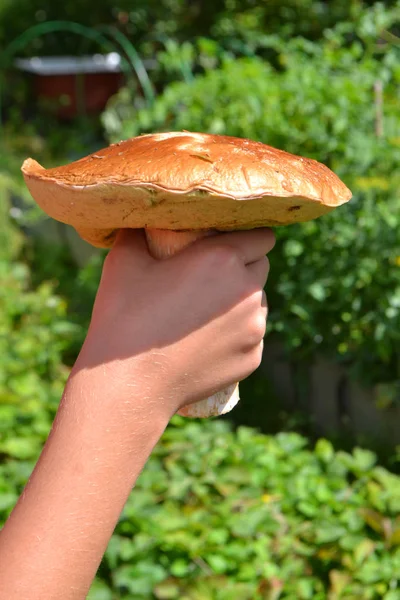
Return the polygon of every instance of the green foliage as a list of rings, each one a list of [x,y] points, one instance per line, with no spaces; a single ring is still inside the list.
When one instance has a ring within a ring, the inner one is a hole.
[[[11,212],[10,196],[12,192],[16,187],[12,176],[8,173],[3,171],[0,163],[0,260],[10,260],[14,258],[20,249],[22,242],[22,237],[19,231],[10,224],[10,210]]]
[[[79,329],[67,319],[65,301],[54,293],[54,285],[44,282],[33,289],[32,285],[29,267],[19,260],[23,239],[4,211],[2,222],[2,236],[6,241],[0,253],[0,456],[7,460],[11,458],[35,460],[46,438],[66,380],[68,369],[63,365],[62,355],[80,333]],[[0,487],[0,504],[5,502],[5,498]],[[7,206],[6,198],[2,196],[0,206]],[[16,493],[12,484],[9,499]]]
[[[10,144],[9,130],[7,126],[4,131],[4,137],[0,137],[0,261],[11,260],[16,257],[22,246],[23,238],[19,229],[15,224],[24,220],[29,220],[31,212],[27,210],[23,219],[23,213],[21,209],[21,205],[31,205],[31,201],[29,193],[23,181],[21,172],[22,156],[19,146],[20,139],[18,135],[13,136],[13,142]],[[27,151],[32,150],[33,154],[37,148],[37,136],[31,136],[27,145]],[[17,198],[19,206],[14,205]]]
[[[369,5],[380,7],[393,5],[390,1],[384,2],[354,0],[350,1],[340,0],[269,0],[265,3],[252,0],[161,0],[100,0],[94,5],[88,0],[82,0],[78,3],[72,0],[57,4],[49,0],[2,0],[0,8],[0,45],[4,47],[15,38],[34,24],[52,20],[70,20],[91,27],[107,24],[115,25],[127,35],[133,43],[150,57],[167,36],[181,42],[204,36],[210,37],[220,43],[227,49],[240,54],[249,54],[262,48],[262,38],[279,30],[283,37],[299,35],[312,39],[320,38],[323,31],[339,22],[357,19]],[[82,52],[88,49],[86,42],[77,39],[75,35],[51,33],[44,38],[35,39],[26,49],[24,53],[57,54]]]
[[[26,265],[17,262],[10,264],[0,261],[0,276],[2,283],[0,292],[0,455],[18,458],[31,458],[37,455],[46,437],[66,380],[67,370],[61,362],[62,353],[76,332],[75,327],[66,320],[66,306],[64,301],[55,295],[50,284],[44,283],[34,290],[29,290],[29,272]]]
[[[128,501],[114,536],[108,548],[100,573],[111,592],[107,597],[104,585],[93,589],[90,599],[116,597],[120,598],[195,599],[209,598],[222,599],[292,598],[373,600],[398,593],[397,585],[400,574],[399,518],[400,504],[400,480],[375,464],[375,457],[371,452],[356,448],[352,454],[335,452],[328,441],[320,440],[313,451],[307,448],[307,441],[297,434],[281,434],[271,438],[242,427],[235,434],[221,421],[194,423],[177,419],[167,430]]]
[[[306,359],[321,351],[348,364],[368,383],[392,381],[400,377],[399,333],[400,328],[400,238],[398,234],[400,207],[398,166],[400,158],[400,122],[398,114],[398,90],[400,71],[396,50],[387,46],[377,57],[369,41],[371,23],[368,14],[359,24],[358,33],[360,40],[348,45],[339,30],[328,32],[324,43],[317,44],[297,39],[285,44],[272,37],[269,44],[277,53],[277,69],[258,58],[223,59],[220,68],[211,68],[190,83],[176,82],[168,85],[152,107],[137,110],[124,91],[111,102],[104,116],[104,123],[112,141],[152,130],[194,130],[252,138],[326,163],[338,173],[354,192],[354,198],[350,204],[315,222],[278,229],[278,245],[271,256],[272,268],[268,287],[271,307],[270,328],[282,335],[291,354]],[[376,134],[378,108],[374,90],[376,80],[382,82],[384,89],[383,115],[384,137]]]

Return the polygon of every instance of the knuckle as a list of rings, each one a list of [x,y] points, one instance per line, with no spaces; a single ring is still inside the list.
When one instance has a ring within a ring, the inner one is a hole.
[[[252,352],[253,370],[255,370],[261,365],[263,352],[263,349],[264,345],[262,340],[253,350]]]
[[[260,310],[254,320],[253,326],[254,330],[253,333],[256,338],[260,341],[264,338],[266,331],[266,323],[265,314],[263,314]]]
[[[267,281],[269,275],[270,269],[270,262],[268,257],[264,256],[257,262],[259,262],[258,271],[260,275],[260,276],[263,280],[264,286]]]
[[[274,233],[271,229],[261,228],[262,229],[258,229],[258,234],[260,235],[260,239],[263,245],[264,251],[266,253],[270,252],[274,247],[276,242],[276,238]]]
[[[260,367],[262,361],[263,347],[263,342],[261,342],[246,354],[246,358],[243,362],[244,372],[243,370],[243,375],[241,379],[244,379],[249,376]]]
[[[265,315],[259,311],[258,314],[253,317],[251,322],[249,326],[249,338],[250,346],[254,346],[258,345],[265,335],[266,331],[266,322]]]
[[[257,313],[252,316],[247,323],[242,340],[243,340],[243,349],[245,353],[250,352],[257,348],[263,340],[266,333],[266,319],[265,310],[259,307]]]
[[[269,229],[265,231],[266,237],[266,242],[267,252],[271,251],[275,246],[276,242],[276,237],[274,232],[270,229]]]
[[[256,290],[253,289],[247,298],[247,307],[250,315],[251,315],[255,318],[259,317],[265,320],[265,312],[267,305],[267,299],[266,294],[263,288],[257,286]]]
[[[266,311],[268,315],[268,300],[267,295],[265,290],[263,288],[262,292],[261,305]]]
[[[210,259],[215,267],[224,269],[231,268],[235,267],[240,264],[240,257],[238,251],[234,247],[226,245],[221,244],[213,247],[210,253]]]
[[[268,257],[269,256],[264,256],[262,260],[263,264],[266,274],[268,274],[270,269],[270,261]]]

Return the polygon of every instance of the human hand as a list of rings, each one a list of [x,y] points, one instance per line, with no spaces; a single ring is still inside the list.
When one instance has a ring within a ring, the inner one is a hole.
[[[204,398],[246,377],[258,367],[261,359],[267,312],[267,306],[264,289],[270,266],[266,255],[274,246],[274,236],[270,230],[260,229],[251,231],[219,234],[196,242],[178,254],[161,262],[150,257],[143,231],[123,230],[106,259],[87,338],[73,373],[103,365],[102,373],[126,400],[144,390],[147,399],[165,407],[170,416],[184,405]]]

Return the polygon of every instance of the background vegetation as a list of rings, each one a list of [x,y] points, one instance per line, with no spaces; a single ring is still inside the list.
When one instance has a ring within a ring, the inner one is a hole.
[[[38,214],[31,206],[19,172],[21,161],[29,154],[48,165],[74,159],[109,141],[155,130],[187,129],[248,137],[323,161],[336,171],[355,193],[352,203],[319,221],[279,230],[269,284],[270,332],[284,342],[289,359],[303,364],[322,354],[346,367],[358,381],[389,386],[390,406],[400,403],[400,198],[399,194],[400,120],[399,2],[322,1],[300,0],[257,2],[251,0],[131,2],[64,3],[4,0],[0,8],[0,45],[4,48],[34,23],[66,19],[97,28],[111,25],[124,33],[142,57],[153,61],[149,75],[154,91],[154,101],[144,94],[139,81],[130,81],[109,104],[101,119],[81,116],[72,122],[59,122],[55,112],[35,97],[28,83],[5,64],[0,72],[4,105],[0,146],[0,523],[6,518],[28,478],[49,430],[68,372],[83,339],[101,268],[102,254],[80,269],[65,248],[51,246],[29,234]],[[234,427],[227,420],[199,423],[175,419],[151,459],[125,509],[90,595],[91,600],[142,599],[243,599],[400,600],[400,511],[399,454],[392,447],[379,461],[371,450],[354,447],[344,452],[325,440],[306,439],[311,428],[283,411],[266,380],[256,375],[243,385],[243,403],[257,415],[268,410],[269,430],[263,434],[239,424],[248,422],[240,411]],[[33,40],[19,55],[94,52],[94,45],[78,43],[75,35],[57,33]]]

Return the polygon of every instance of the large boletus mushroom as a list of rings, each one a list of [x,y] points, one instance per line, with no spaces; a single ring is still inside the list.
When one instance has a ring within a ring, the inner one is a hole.
[[[151,253],[158,258],[165,258],[212,231],[225,231],[283,225],[315,219],[351,199],[351,192],[330,169],[316,161],[293,155],[258,142],[232,137],[186,132],[172,132],[146,135],[117,143],[73,163],[56,168],[46,169],[30,158],[25,161],[22,168],[26,183],[37,204],[54,219],[73,226],[84,240],[97,247],[111,247],[119,228],[144,228]],[[238,386],[234,385],[210,398],[180,410],[184,416],[203,417],[222,414],[231,410],[239,400]]]

